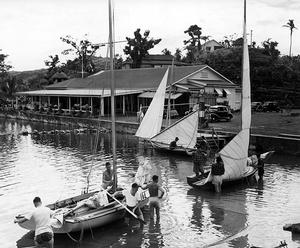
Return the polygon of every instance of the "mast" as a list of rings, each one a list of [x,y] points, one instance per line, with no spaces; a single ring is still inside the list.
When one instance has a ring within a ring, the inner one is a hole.
[[[166,122],[167,126],[170,126],[171,124],[171,115],[170,117],[171,109],[171,100],[172,86],[173,80],[174,74],[173,76],[174,70],[174,56],[172,60],[171,71],[169,85],[168,103],[167,114]]]
[[[117,176],[116,155],[116,139],[115,120],[115,97],[114,99],[115,91],[114,68],[114,60],[113,62],[114,56],[114,51],[113,36],[114,38],[113,31],[114,33],[113,26],[113,11],[112,7],[111,0],[108,0],[109,6],[109,37],[110,57],[110,71],[111,91],[111,112],[112,132],[112,145],[113,161],[113,165],[114,185],[114,189],[118,188],[117,187]]]

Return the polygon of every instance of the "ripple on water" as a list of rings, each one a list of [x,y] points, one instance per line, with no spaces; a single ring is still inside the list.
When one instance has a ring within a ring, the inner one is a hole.
[[[192,163],[191,158],[182,157],[158,153],[151,149],[145,150],[133,136],[117,135],[117,157],[119,185],[126,187],[133,180],[132,175],[137,169],[138,165],[147,161],[153,166],[153,174],[159,175],[161,183],[168,193],[166,200],[162,202],[160,224],[148,222],[142,230],[137,229],[131,230],[127,228],[120,222],[101,228],[93,230],[94,240],[87,232],[80,247],[194,247],[203,247],[214,245],[221,247],[248,247],[252,245],[269,247],[274,244],[278,245],[280,240],[284,239],[289,243],[289,247],[297,247],[297,241],[292,240],[290,233],[282,231],[282,225],[286,222],[295,220],[299,215],[300,200],[297,196],[300,183],[300,172],[299,161],[289,157],[282,158],[274,156],[274,161],[281,164],[266,165],[263,184],[251,184],[224,190],[221,195],[217,195],[212,192],[203,192],[191,189],[186,183],[186,176],[192,174]],[[22,237],[26,232],[12,223],[14,215],[32,209],[31,201],[34,196],[40,195],[46,204],[81,192],[82,188],[86,185],[87,176],[92,166],[92,171],[90,177],[90,189],[98,188],[101,181],[101,177],[106,161],[111,161],[111,140],[108,134],[101,135],[97,153],[92,156],[91,149],[96,136],[87,134],[77,135],[69,134],[34,136],[26,136],[8,135],[0,136],[0,209],[4,209],[0,214],[1,219],[0,230],[0,243],[13,248],[16,241]],[[25,128],[30,128],[27,124],[23,125],[16,122],[0,123],[0,129],[12,133],[16,133]],[[58,236],[55,243],[59,247],[74,247],[74,243],[70,242],[68,238]],[[62,128],[49,125],[42,125],[35,123],[29,125],[32,130],[53,130]],[[149,212],[144,215],[149,219]]]

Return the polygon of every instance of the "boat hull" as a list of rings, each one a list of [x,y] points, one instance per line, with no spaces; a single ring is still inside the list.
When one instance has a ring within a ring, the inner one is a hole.
[[[116,202],[112,201],[109,205],[95,209],[91,209],[87,207],[80,208],[80,211],[76,212],[70,216],[66,215],[62,221],[62,219],[58,220],[60,215],[61,217],[63,213],[70,211],[72,207],[76,206],[77,202],[87,199],[91,196],[98,192],[94,192],[90,193],[84,194],[74,197],[65,199],[52,204],[46,206],[52,209],[56,213],[51,221],[54,233],[61,233],[78,232],[87,229],[99,227],[103,226],[121,219],[125,216],[125,210],[123,206]],[[29,230],[35,230],[35,225],[32,220],[28,220],[24,222],[18,224],[23,228]],[[20,215],[15,218],[20,218],[25,215]]]
[[[154,149],[164,152],[171,153],[175,153],[185,155],[192,156],[194,151],[197,149],[191,148],[187,148],[181,147],[179,146],[173,149],[170,149],[169,144],[164,143],[160,142],[157,142],[151,141],[151,144]]]
[[[78,232],[87,229],[100,227],[108,224],[114,222],[123,218],[125,214],[125,209],[121,206],[119,204],[108,209],[95,210],[95,212],[93,213],[88,212],[85,214],[72,218],[66,218],[61,228],[53,228],[54,233],[61,233]]]
[[[187,183],[191,186],[198,189],[209,190],[214,190],[214,186],[211,181],[205,182],[208,175],[209,175],[209,171],[202,176],[203,177],[198,178],[193,175],[187,177]],[[232,179],[224,179],[222,182],[222,188],[238,184],[248,180],[249,179],[253,176],[254,176],[257,170],[257,169],[253,167],[249,167],[249,169],[247,173],[246,173],[242,176],[238,178]]]

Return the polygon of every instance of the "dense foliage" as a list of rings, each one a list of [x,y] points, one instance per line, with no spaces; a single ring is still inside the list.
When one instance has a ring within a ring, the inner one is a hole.
[[[126,37],[127,43],[127,44],[123,50],[126,55],[129,55],[132,61],[132,68],[140,68],[141,66],[142,58],[143,58],[150,53],[147,52],[151,49],[161,41],[161,39],[157,39],[149,38],[150,31],[146,30],[142,36],[139,29],[137,29],[134,33],[134,38],[132,38]]]
[[[277,43],[269,40],[265,43],[264,48],[249,48],[252,97],[254,101],[278,100],[284,104],[295,105],[300,105],[300,56],[290,58],[287,56],[280,57],[279,52],[276,48]],[[203,63],[207,64],[236,84],[241,84],[242,47],[233,47],[229,48],[219,49],[211,53],[205,53],[201,55],[199,63]]]

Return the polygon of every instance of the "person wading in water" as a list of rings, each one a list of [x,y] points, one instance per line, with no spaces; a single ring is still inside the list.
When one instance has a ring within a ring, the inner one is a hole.
[[[158,176],[156,175],[155,174],[152,178],[152,182],[147,185],[147,186],[141,188],[146,189],[148,189],[150,196],[149,200],[150,212],[150,219],[154,219],[154,211],[155,209],[157,221],[161,220],[160,219],[160,205],[159,198],[160,200],[163,196],[165,192],[162,188],[162,187],[158,185]],[[161,193],[160,197],[159,195],[159,190]]]

